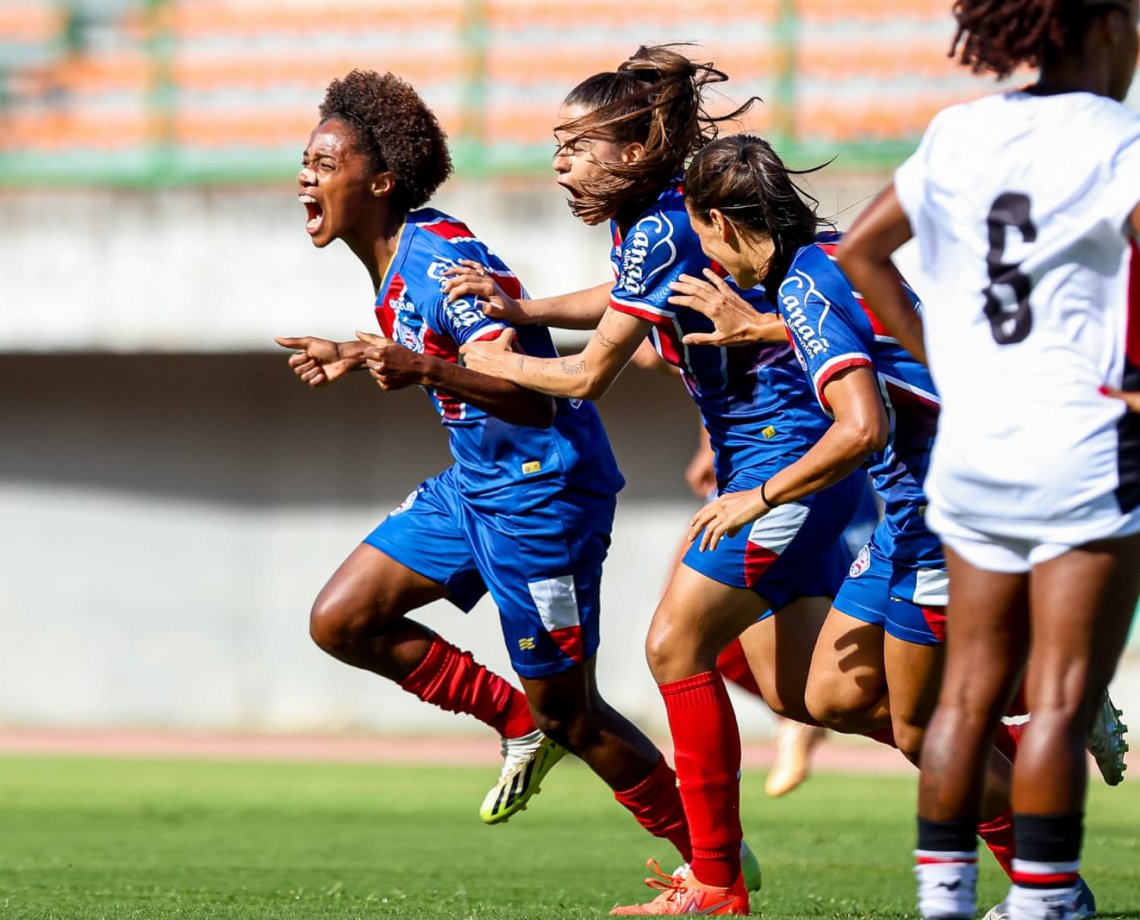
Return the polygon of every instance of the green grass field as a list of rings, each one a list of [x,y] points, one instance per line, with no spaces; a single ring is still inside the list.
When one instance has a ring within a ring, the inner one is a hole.
[[[639,830],[594,776],[576,762],[559,766],[529,810],[504,827],[484,827],[476,810],[492,773],[487,769],[326,764],[22,757],[0,757],[0,918],[295,918],[420,917],[464,918],[601,917],[612,905],[644,898],[643,863],[651,855],[672,869],[677,857]],[[911,777],[822,774],[785,800],[765,798],[760,774],[745,774],[743,807],[746,833],[764,864],[765,885],[753,908],[767,917],[914,917],[911,863],[914,785]],[[1086,835],[1085,870],[1106,917],[1140,917],[1140,780],[1115,788],[1093,787]],[[980,893],[986,907],[1006,889],[995,864],[986,859]]]

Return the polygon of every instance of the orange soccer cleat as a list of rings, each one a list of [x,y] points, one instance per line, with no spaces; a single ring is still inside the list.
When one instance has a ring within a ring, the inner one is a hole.
[[[750,915],[749,895],[742,874],[727,888],[706,886],[692,876],[680,877],[662,872],[656,860],[650,859],[647,864],[654,876],[644,880],[647,886],[661,892],[658,896],[648,903],[616,907],[611,911],[611,915],[673,915],[692,914],[715,915]]]

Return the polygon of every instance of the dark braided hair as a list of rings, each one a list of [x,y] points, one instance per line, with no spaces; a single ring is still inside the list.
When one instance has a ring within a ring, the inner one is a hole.
[[[715,140],[696,153],[685,173],[683,187],[686,204],[690,212],[708,223],[711,209],[719,210],[731,223],[752,233],[770,236],[775,250],[762,277],[768,300],[775,304],[779,288],[798,249],[811,243],[822,229],[833,227],[832,222],[817,215],[818,200],[798,187],[790,177],[811,173],[823,167],[801,170],[789,169],[764,138],[749,134],[737,134]]]
[[[389,170],[396,176],[391,205],[402,212],[422,207],[453,171],[445,135],[434,115],[410,84],[389,73],[382,76],[376,72],[357,69],[330,84],[320,108],[322,120],[340,118],[351,128],[360,150],[368,156],[370,169],[377,172]]]
[[[726,81],[729,77],[710,63],[697,64],[675,49],[681,45],[642,46],[614,72],[603,72],[586,79],[569,93],[564,104],[582,106],[587,113],[555,129],[574,135],[568,146],[588,135],[600,135],[617,143],[641,142],[645,148],[644,156],[632,163],[607,163],[605,175],[585,185],[570,206],[577,216],[590,224],[611,218],[635,218],[684,167],[691,153],[718,135],[718,123],[739,117],[757,100],[753,97],[728,115],[713,117],[704,109],[705,86]]]
[[[1113,9],[1129,10],[1128,0],[957,0],[952,8],[958,27],[949,54],[976,74],[991,73],[1000,78],[1008,77],[1020,65],[1039,67],[1050,64],[1064,55],[1078,52],[1090,24],[1095,18]]]

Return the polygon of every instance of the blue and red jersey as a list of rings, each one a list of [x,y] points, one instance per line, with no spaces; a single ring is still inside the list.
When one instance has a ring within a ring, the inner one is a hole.
[[[884,504],[884,520],[874,540],[886,556],[906,566],[942,566],[942,545],[924,524],[926,501],[923,489],[938,421],[939,399],[927,367],[919,363],[888,334],[840,269],[834,257],[842,234],[826,233],[797,251],[779,290],[779,309],[799,358],[810,379],[821,408],[831,413],[824,392],[827,382],[844,369],[861,366],[874,370],[891,429],[886,447],[874,453],[867,464],[872,483]],[[906,287],[915,310],[922,311],[918,296]]]
[[[713,331],[713,323],[697,311],[669,304],[670,284],[684,273],[703,280],[703,269],[711,267],[724,277],[726,273],[702,252],[698,237],[690,225],[679,180],[663,191],[624,235],[615,224],[611,257],[616,279],[611,293],[610,308],[654,323],[650,338],[661,358],[680,369],[684,383],[699,408],[715,452],[718,490],[747,488],[768,477],[805,452],[830,425],[814,400],[788,342],[727,348],[684,345],[681,340],[686,334]],[[728,284],[761,313],[776,313],[761,289],[741,291],[727,277]]]
[[[554,425],[546,429],[509,424],[432,387],[426,389],[448,433],[451,451],[457,463],[458,487],[465,497],[479,505],[515,512],[536,506],[566,488],[607,495],[616,494],[624,484],[596,409],[588,402],[557,399]],[[449,303],[442,289],[443,271],[466,258],[485,266],[506,293],[516,298],[525,296],[520,282],[504,263],[461,222],[432,208],[409,213],[376,300],[375,313],[385,335],[413,351],[459,364],[459,347],[470,341],[496,337],[508,327],[503,322],[486,317],[472,298]],[[557,357],[547,328],[527,325],[517,329],[519,343],[527,354],[538,357]]]

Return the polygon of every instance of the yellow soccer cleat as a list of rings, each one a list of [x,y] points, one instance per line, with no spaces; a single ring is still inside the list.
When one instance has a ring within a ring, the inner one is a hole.
[[[490,825],[506,822],[516,813],[525,809],[530,798],[540,791],[541,783],[546,775],[566,754],[566,750],[537,730],[516,739],[502,739],[502,749],[504,764],[497,782],[487,793],[480,808],[480,816],[483,822]]]

